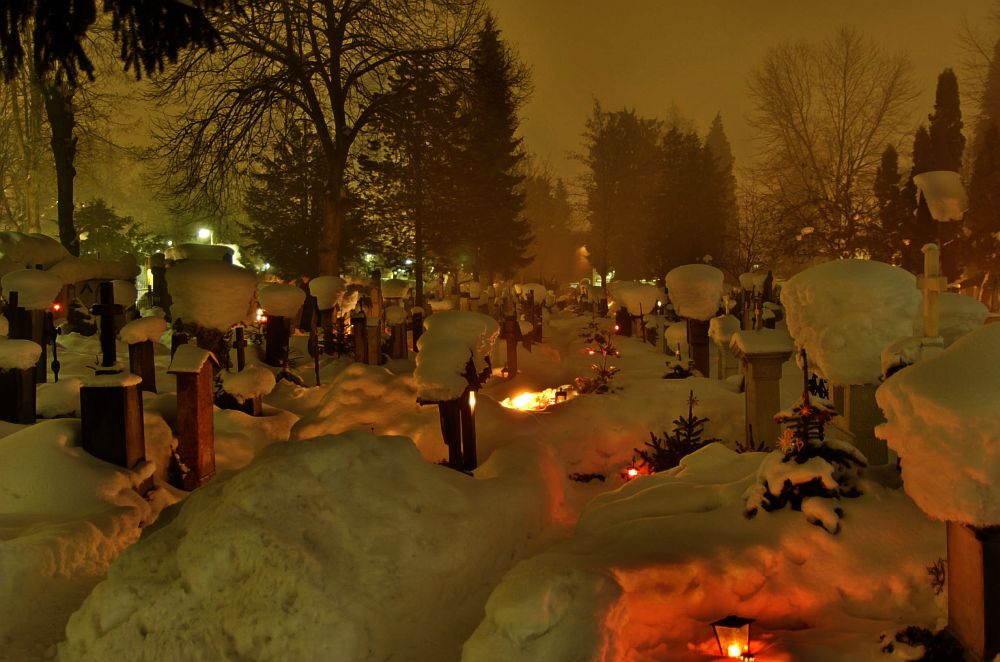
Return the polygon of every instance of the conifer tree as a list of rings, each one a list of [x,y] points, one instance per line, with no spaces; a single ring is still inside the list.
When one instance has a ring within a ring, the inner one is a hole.
[[[492,15],[487,15],[471,58],[469,84],[466,91],[468,120],[466,189],[468,216],[463,228],[465,255],[473,272],[486,277],[499,273],[508,273],[529,263],[531,259],[525,254],[531,239],[529,224],[522,216],[524,203],[522,163],[524,156],[521,140],[517,135],[519,121],[517,113],[526,90],[527,74],[503,39]]]
[[[952,69],[948,68],[939,75],[936,90],[935,110],[929,117],[929,135],[933,157],[928,170],[941,170],[960,171],[966,141],[962,132],[963,124],[961,115],[957,77]]]
[[[902,267],[914,273],[921,273],[923,268],[923,259],[922,248],[925,244],[937,241],[937,223],[931,215],[926,203],[912,179],[915,175],[934,170],[934,153],[929,131],[926,126],[920,126],[915,134],[913,146],[913,163],[909,177],[904,186],[904,204],[913,204],[913,211],[910,215],[905,234],[906,243],[902,257]]]
[[[971,266],[981,275],[982,283],[989,290],[992,300],[986,302],[993,311],[996,307],[997,288],[1000,283],[1000,243],[997,239],[997,234],[1000,230],[1000,131],[994,121],[987,127],[978,141],[968,188],[969,206],[964,223],[969,232],[966,257]]]
[[[893,146],[889,144],[883,152],[879,168],[876,173],[874,184],[874,191],[877,207],[877,229],[869,243],[869,252],[872,259],[897,265],[905,247],[903,240],[912,212],[912,204],[907,204],[903,197],[904,193],[900,185],[902,177],[898,167],[898,154]]]
[[[723,215],[722,220],[724,242],[719,266],[725,267],[737,275],[741,272],[736,269],[739,235],[739,224],[734,167],[735,162],[730,144],[724,130],[721,114],[717,114],[714,119],[705,138],[705,145],[715,160],[715,173],[718,181],[719,209]]]

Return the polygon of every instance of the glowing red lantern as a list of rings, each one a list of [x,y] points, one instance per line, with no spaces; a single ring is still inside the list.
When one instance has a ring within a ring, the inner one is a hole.
[[[711,623],[722,656],[751,662],[755,658],[749,651],[750,640],[750,626],[755,620],[732,615]]]

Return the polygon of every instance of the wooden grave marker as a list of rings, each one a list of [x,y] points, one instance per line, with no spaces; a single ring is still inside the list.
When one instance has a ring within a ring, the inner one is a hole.
[[[213,413],[214,371],[219,368],[219,363],[212,352],[192,345],[184,345],[177,348],[167,372],[176,376],[177,385],[177,436],[178,440],[177,455],[183,469],[177,480],[176,486],[189,491],[203,485],[215,475],[214,427]]]

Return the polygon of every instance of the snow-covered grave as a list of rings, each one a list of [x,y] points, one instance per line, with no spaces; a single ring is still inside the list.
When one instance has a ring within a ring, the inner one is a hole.
[[[198,462],[178,439],[186,411],[166,374],[171,359],[152,327],[135,336],[123,328],[119,350],[139,336],[152,343],[160,394],[144,394],[145,463],[133,473],[80,453],[80,426],[74,419],[0,426],[0,654],[15,660],[314,659],[489,662],[620,659],[693,661],[719,658],[711,624],[731,614],[755,619],[750,648],[758,660],[877,661],[915,654],[900,644],[892,657],[882,653],[883,640],[909,624],[935,630],[947,620],[946,602],[926,569],[946,554],[944,530],[901,489],[893,466],[864,470],[827,460],[852,456],[832,438],[830,456],[810,456],[785,434],[773,454],[735,451],[745,440],[745,397],[731,384],[707,378],[665,379],[663,351],[636,338],[615,338],[617,371],[605,392],[580,393],[540,412],[506,408],[500,402],[526,392],[540,393],[591,374],[592,317],[553,310],[544,344],[519,357],[517,376],[479,384],[473,409],[467,367],[481,377],[501,363],[504,350],[491,348],[500,329],[491,318],[471,312],[441,311],[429,317],[415,363],[405,358],[379,367],[324,354],[317,362],[323,386],[300,386],[251,359],[243,373],[222,374],[222,388],[237,398],[262,398],[263,417],[213,407],[203,396],[198,415],[213,428],[216,477],[190,494],[168,486],[170,465],[187,471]],[[692,392],[708,438],[720,439],[683,458],[674,468],[627,481],[623,475],[652,433],[663,434],[687,413]],[[68,412],[100,342],[71,332],[58,338],[65,379],[39,391],[39,410]],[[457,435],[461,451],[464,406],[474,415],[477,467],[467,476],[443,467],[441,411],[417,403],[425,400],[458,402]],[[171,366],[208,390],[213,361],[206,351],[184,345]],[[973,325],[978,313],[956,301],[955,336]],[[780,382],[782,394],[802,392],[802,372],[789,369]],[[305,356],[308,335],[290,337],[291,351]],[[288,374],[302,378],[314,365],[289,365]],[[136,493],[144,481],[153,481],[148,502]],[[223,294],[219,283],[205,286],[207,300]],[[609,320],[597,319],[597,331],[609,334]]]
[[[137,319],[127,323],[119,332],[119,339],[128,345],[129,363],[130,372],[141,377],[141,390],[156,393],[155,354],[155,345],[167,330],[168,325],[165,319],[157,316],[150,316]]]
[[[36,421],[36,395],[35,366],[42,351],[38,344],[29,340],[0,338],[0,421],[21,424],[30,424]]]
[[[9,327],[7,336],[11,339],[30,340],[42,348],[35,365],[35,383],[46,383],[48,374],[48,356],[47,347],[52,326],[51,309],[62,286],[62,281],[57,277],[45,271],[33,269],[21,269],[5,273],[0,279],[0,286],[6,302],[4,309]]]
[[[915,277],[905,270],[876,261],[860,260],[838,260],[817,265],[795,275],[782,287],[781,300],[787,312],[787,328],[797,347],[805,349],[813,372],[830,383],[837,410],[842,414],[845,431],[852,435],[854,443],[873,465],[886,464],[890,460],[885,444],[874,436],[874,427],[882,421],[882,414],[875,402],[875,391],[882,373],[881,358],[883,348],[900,338],[911,336],[921,298]]]
[[[1000,654],[1000,607],[997,583],[1000,572],[1000,416],[995,403],[1000,399],[1000,325],[991,324],[973,331],[939,354],[897,372],[877,390],[877,400],[887,419],[877,431],[900,456],[904,488],[918,506],[935,520],[947,522],[948,554],[948,628],[976,659],[991,660]]]
[[[186,490],[192,490],[205,484],[215,475],[214,420],[213,404],[214,396],[214,370],[219,367],[219,362],[210,351],[190,345],[183,345],[174,353],[167,372],[176,376],[177,388],[176,403],[177,425],[177,462],[179,469],[178,486]]]
[[[688,331],[688,345],[695,368],[703,375],[710,375],[709,344],[709,321],[716,316],[722,298],[724,283],[724,274],[718,269],[707,264],[691,264],[673,268],[665,277],[667,292],[677,314],[686,320]]]
[[[784,364],[792,355],[794,348],[790,337],[784,329],[773,329],[761,328],[756,330],[735,331],[731,336],[730,349],[742,361],[745,380],[746,414],[746,431],[745,440],[749,447],[773,448],[781,429],[774,417],[781,408],[780,385]]]
[[[444,440],[449,449],[449,467],[472,471],[478,466],[475,419],[476,393],[491,373],[490,357],[499,329],[495,320],[485,314],[468,311],[446,311],[430,316],[426,322],[426,332],[421,336],[414,375],[417,385],[417,400],[421,405],[433,404],[438,406]]]
[[[630,281],[614,281],[609,284],[609,289],[618,311],[621,315],[619,334],[644,338],[646,325],[646,317],[660,308],[665,297],[663,290],[655,285]]]
[[[258,288],[258,300],[266,316],[264,324],[265,363],[277,367],[284,366],[288,359],[289,341],[294,321],[298,319],[307,294],[304,290],[293,285],[281,284],[267,284]]]

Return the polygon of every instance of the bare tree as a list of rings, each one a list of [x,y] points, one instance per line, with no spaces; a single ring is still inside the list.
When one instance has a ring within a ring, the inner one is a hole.
[[[862,246],[865,227],[874,213],[872,183],[884,147],[900,137],[910,121],[910,104],[915,98],[908,59],[902,55],[889,55],[853,29],[843,27],[824,43],[785,43],[769,50],[760,66],[751,74],[750,93],[754,106],[751,122],[758,133],[760,151],[759,174],[773,182],[777,203],[789,219],[808,231],[818,253],[832,257],[853,257]]]
[[[395,100],[402,85],[390,86],[390,77],[398,72],[398,65],[418,57],[443,69],[459,67],[460,51],[477,30],[481,9],[479,0],[432,0],[416,3],[405,0],[269,0],[250,4],[243,13],[229,15],[215,24],[226,47],[222,52],[188,51],[158,84],[157,98],[164,103],[181,104],[185,109],[167,125],[161,147],[171,189],[196,204],[219,204],[243,182],[255,157],[267,153],[286,117],[297,114],[309,119],[318,137],[325,163],[326,180],[321,202],[323,224],[318,266],[322,273],[337,273],[341,262],[340,247],[346,212],[344,188],[349,157],[357,139]]]

